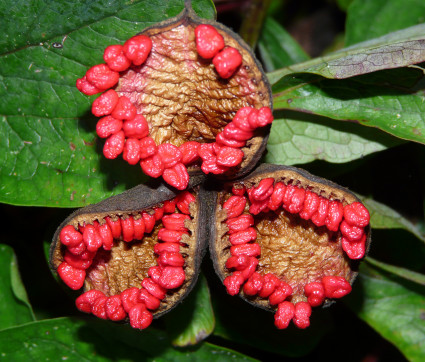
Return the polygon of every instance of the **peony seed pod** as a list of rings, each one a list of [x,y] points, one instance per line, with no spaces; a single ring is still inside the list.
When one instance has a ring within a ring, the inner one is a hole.
[[[124,142],[136,143],[133,138],[144,139],[148,137],[158,146],[172,146],[179,150],[173,153],[180,156],[170,161],[170,154],[164,151],[144,157],[143,148],[138,152],[132,147],[121,144],[114,148],[109,145],[103,150],[107,158],[115,158],[125,149],[124,159],[131,164],[140,163],[141,171],[154,178],[162,176],[167,183],[179,190],[184,190],[188,184],[188,171],[222,176],[227,179],[240,177],[251,170],[263,154],[272,122],[272,100],[270,86],[260,64],[249,47],[238,35],[219,23],[199,18],[192,9],[189,1],[185,1],[185,8],[178,16],[150,27],[121,44],[111,45],[105,50],[104,57],[106,64],[95,65],[81,78],[77,80],[77,88],[86,95],[106,91],[93,103],[92,112],[97,117],[105,116],[124,121]],[[113,140],[115,127],[104,128],[104,117],[97,129],[99,137],[109,136]],[[146,124],[140,133],[133,130],[140,122],[133,119],[146,119]],[[209,144],[211,148],[208,153],[201,152],[200,144]],[[132,152],[129,158],[127,151],[131,148]],[[109,118],[111,125],[115,123]]]
[[[274,312],[276,328],[286,328],[291,320],[298,328],[307,328],[312,307],[327,306],[336,298],[340,298],[349,293],[356,277],[359,260],[365,256],[370,243],[369,213],[353,193],[329,181],[314,176],[303,170],[285,166],[263,164],[243,179],[226,183],[223,188],[209,193],[205,205],[216,218],[210,218],[210,237],[209,246],[215,269],[231,296],[237,294],[251,304]]]

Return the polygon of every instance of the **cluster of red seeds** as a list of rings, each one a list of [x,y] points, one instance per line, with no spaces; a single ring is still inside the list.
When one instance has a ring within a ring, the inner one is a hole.
[[[114,244],[114,239],[121,239],[127,242],[143,239],[144,234],[152,233],[156,222],[161,219],[163,226],[158,233],[159,242],[154,247],[154,251],[158,256],[156,266],[152,266],[148,271],[149,277],[144,278],[141,284],[141,288],[133,287],[126,290],[120,294],[107,297],[103,292],[96,290],[87,291],[77,298],[76,303],[78,309],[87,313],[91,313],[100,318],[116,321],[124,319],[128,317],[133,328],[145,329],[152,321],[152,311],[157,310],[161,301],[165,298],[167,291],[180,287],[185,282],[184,259],[180,252],[180,246],[185,246],[181,241],[183,235],[189,235],[188,230],[185,226],[185,221],[190,219],[189,204],[195,201],[195,197],[188,191],[184,191],[173,200],[165,201],[163,207],[156,207],[152,215],[146,212],[142,212],[135,216],[118,218],[114,221],[110,217],[106,217],[103,225],[96,221],[91,224],[80,226],[77,231],[72,225],[65,226],[60,233],[60,241],[66,248],[63,261],[58,268],[58,273],[62,280],[72,289],[77,290],[83,286],[86,275],[86,270],[92,265],[97,249],[111,250]]]
[[[272,210],[276,210],[281,207],[293,214],[299,214],[301,218],[312,221],[316,226],[326,226],[330,231],[341,231],[341,241],[343,249],[351,259],[357,259],[364,256],[366,236],[363,229],[369,224],[369,214],[367,210],[361,203],[357,202],[345,206],[339,201],[331,201],[303,188],[281,182],[277,182],[272,178],[267,178],[260,181],[258,185],[247,190],[245,187],[232,189],[233,194],[222,206],[227,212],[226,224],[228,229],[231,256],[226,263],[226,267],[233,271],[231,275],[225,278],[224,283],[230,296],[238,294],[243,284],[243,292],[249,296],[257,295],[263,298],[268,298],[270,305],[278,305],[275,317],[275,325],[281,329],[287,327],[292,319],[297,328],[307,328],[310,323],[311,308],[321,305],[326,298],[340,298],[352,291],[349,282],[342,277],[336,276],[325,276],[320,281],[307,284],[304,289],[307,302],[299,302],[295,304],[285,300],[292,295],[293,291],[290,285],[271,273],[262,275],[256,271],[261,250],[260,244],[254,242],[257,236],[256,231],[253,227],[254,221],[253,215]],[[247,201],[245,191],[248,195],[249,201],[249,213],[245,213]],[[350,231],[355,228],[360,230],[357,235]]]

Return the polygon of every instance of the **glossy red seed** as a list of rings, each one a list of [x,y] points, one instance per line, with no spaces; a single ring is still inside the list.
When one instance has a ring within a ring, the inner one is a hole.
[[[262,201],[271,196],[273,192],[274,187],[273,189],[274,179],[272,178],[268,178],[261,180],[258,185],[259,186],[254,187],[249,190],[248,191],[249,197],[251,202],[254,201]]]
[[[173,243],[177,243],[181,241],[183,235],[188,235],[188,231],[180,231],[170,230],[163,228],[159,230],[158,235],[158,239],[163,241],[166,242]]]
[[[246,132],[250,132],[254,131],[256,127],[254,127],[248,123],[248,117],[252,114],[250,113],[257,114],[258,112],[259,111],[251,107],[243,107],[238,110],[235,116],[232,120],[232,122],[236,127],[242,131]]]
[[[201,144],[195,141],[189,141],[184,143],[179,147],[181,154],[182,152],[182,157],[181,161],[184,165],[188,165],[193,163],[199,159],[199,155],[198,152],[200,145]]]
[[[124,133],[123,131],[119,131],[119,132],[115,134],[110,136],[106,141],[104,145],[103,152],[104,156],[108,159],[114,159],[116,158],[123,152],[125,143],[125,138]]]
[[[350,284],[345,278],[338,276],[326,276],[322,278],[322,283],[324,287],[325,293],[326,298],[340,298],[350,293],[352,289]]]
[[[174,166],[179,162],[180,162],[182,158],[182,154],[178,147],[174,145],[167,143],[162,144],[158,145],[158,154],[161,158],[165,168],[169,168]]]
[[[67,250],[64,255],[64,261],[73,267],[77,269],[79,269],[83,270],[87,269],[91,266],[93,259],[84,259],[79,255],[75,255],[71,253]],[[94,258],[94,253],[93,256]]]
[[[226,268],[231,269],[233,268],[239,271],[241,271],[245,269],[249,266],[250,262],[250,257],[249,257],[245,255],[241,255],[237,256],[232,256],[226,260]]]
[[[263,286],[263,278],[258,272],[254,272],[244,285],[243,290],[246,295],[252,296],[257,295],[262,288]]]
[[[263,280],[263,287],[259,293],[259,296],[263,298],[267,298],[273,293],[275,289],[281,282],[278,277],[271,273],[268,273],[264,275]]]
[[[233,195],[242,196],[244,195],[246,191],[246,187],[243,185],[236,185],[232,187],[232,191]]]
[[[101,236],[102,240],[103,249],[106,250],[111,250],[111,249],[113,245],[113,237],[111,229],[107,223],[105,223],[102,225],[97,226],[98,231],[100,236]]]
[[[150,267],[148,270],[148,274],[151,279],[156,283],[158,283],[160,278],[162,274],[162,268],[159,266],[153,266],[155,267]]]
[[[69,252],[75,255],[79,255],[83,254],[86,250],[86,244],[82,241],[81,243],[74,246],[68,246],[67,248]]]
[[[282,303],[285,299],[291,295],[292,295],[293,291],[291,287],[288,283],[284,282],[281,282],[275,289],[271,295],[269,297],[269,301],[271,305],[276,305]]]
[[[155,218],[154,216],[144,212],[143,211],[142,216],[145,226],[145,233],[151,233],[155,225]]]
[[[112,135],[117,133],[122,129],[122,125],[123,125],[122,121],[116,119],[111,116],[107,116],[102,118],[97,122],[96,128],[96,132],[98,136],[102,138],[106,138]]]
[[[127,119],[123,124],[123,130],[126,137],[141,139],[146,138],[149,134],[149,126],[145,118],[142,114],[137,114],[131,119],[127,118]],[[155,143],[151,137],[148,141],[143,141],[149,144],[142,143],[144,147],[155,146],[155,152],[145,152],[146,157],[147,157],[156,153],[156,147]]]
[[[254,257],[249,257],[248,265],[246,269],[241,270],[244,280],[246,280],[250,278],[251,276],[255,271],[257,267],[259,262],[257,261],[259,260]]]
[[[305,196],[305,190],[301,188],[296,187],[290,201],[290,203],[287,208],[288,211],[292,213],[299,213],[303,208]]]
[[[195,29],[195,34],[196,46],[198,54],[205,59],[209,59],[214,57],[220,50],[224,48],[224,39],[213,26],[206,24],[200,24]]]
[[[120,296],[118,295],[113,295],[115,296],[110,296],[107,300],[105,306],[106,312],[108,319],[109,319],[113,321],[119,321],[125,319],[127,315],[122,305]]]
[[[261,255],[261,248],[259,244],[253,243],[255,244],[247,244],[237,245],[230,247],[230,252],[232,256],[246,255],[249,256],[256,257]]]
[[[122,236],[123,240],[126,242],[130,242],[134,240],[134,220],[132,216],[130,216],[126,218],[121,218]]]
[[[111,114],[111,116],[117,119],[124,120],[130,120],[130,121],[134,119],[137,113],[137,111],[135,107],[132,103],[129,98],[125,96],[120,96],[117,103]]]
[[[189,215],[190,214],[189,207],[190,204],[196,201],[196,198],[188,191],[184,191],[181,193],[175,198],[176,204],[181,213]]]
[[[153,215],[155,219],[155,221],[157,221],[161,219],[162,219],[162,218],[164,214],[164,209],[161,207],[155,207],[154,210],[154,215]]]
[[[84,77],[77,79],[76,84],[77,89],[84,94],[89,95],[93,95],[102,92],[102,90],[95,87],[94,85],[87,81],[87,77],[85,75]]]
[[[255,132],[249,131],[243,131],[239,128],[232,122],[231,122],[225,126],[223,131],[223,135],[226,139],[230,140],[239,141],[246,141],[253,137],[254,133]]]
[[[175,200],[168,200],[164,202],[163,210],[164,208],[164,213],[174,213],[175,211],[176,204]]]
[[[225,79],[230,78],[237,70],[242,63],[242,57],[237,49],[231,47],[227,47],[214,56],[213,61],[212,61],[219,76]]]
[[[144,159],[154,155],[157,153],[157,147],[154,140],[150,137],[145,137],[140,140],[140,148],[141,146],[140,152],[141,158]]]
[[[152,323],[153,317],[152,313],[147,310],[145,305],[143,303],[139,303],[135,305],[132,308],[129,312],[130,325],[134,328],[139,329],[145,329]]]
[[[209,160],[214,160],[216,159],[216,155],[212,143],[203,143],[205,144],[201,144],[198,149],[198,154],[200,158],[204,161]]]
[[[229,230],[228,231],[230,234],[248,229],[250,226],[254,225],[254,219],[252,215],[248,214],[244,214],[237,217],[226,220],[226,223]]]
[[[83,240],[86,245],[87,250],[92,252],[96,252],[103,244],[103,240],[101,236],[95,226],[89,224],[85,226],[83,234]]]
[[[58,275],[64,282],[67,286],[74,290],[78,290],[83,286],[86,274],[85,270],[78,269],[70,265],[66,262],[62,262],[57,269]]]
[[[98,299],[93,303],[91,311],[96,317],[103,319],[108,319],[106,309],[106,303],[108,299],[106,296],[98,298]]]
[[[307,220],[311,219],[312,215],[316,212],[318,208],[320,203],[320,199],[318,195],[317,194],[307,190],[305,194],[303,209],[299,214],[302,219]]]
[[[273,118],[272,111],[269,107],[263,107],[259,110],[258,115],[256,122],[257,127],[263,127],[273,122]]]
[[[346,238],[345,237],[341,237],[341,242],[342,248],[350,259],[358,260],[363,258],[365,254],[366,250],[366,235],[364,234],[361,239],[360,239],[356,241],[350,241]]]
[[[106,221],[111,230],[113,238],[116,239],[120,237],[121,235],[121,223],[119,217],[116,221],[112,220],[109,216],[105,218]]]
[[[152,48],[152,42],[150,38],[144,35],[137,35],[125,41],[123,48],[124,53],[126,57],[132,61],[134,65],[139,65],[143,64],[146,60]]]
[[[347,240],[352,242],[360,240],[363,236],[364,234],[364,230],[365,229],[354,226],[349,225],[345,220],[343,220],[340,225],[340,229],[342,234]]]
[[[224,132],[221,132],[217,134],[216,138],[216,142],[224,146],[227,146],[237,148],[241,148],[245,146],[246,142],[247,141],[239,141],[232,139],[227,138],[224,134]]]
[[[61,231],[59,235],[59,238],[62,244],[68,246],[76,246],[80,244],[82,242],[83,238],[82,234],[71,225],[66,225]]]
[[[327,218],[326,216],[325,224],[328,229],[332,231],[338,231],[340,223],[341,223],[343,217],[344,209],[342,203],[338,201],[331,201],[329,204]]]
[[[125,312],[129,313],[132,308],[138,303],[139,303],[139,288],[135,287],[131,287],[121,292],[120,296],[122,305],[125,311]]]
[[[160,255],[158,259],[158,264],[163,267],[167,266],[180,267],[184,266],[185,262],[184,258],[182,256],[179,252],[173,252],[163,251]]]
[[[189,181],[189,175],[185,166],[183,163],[180,162],[170,168],[166,168],[163,173],[163,177],[164,181],[170,185],[178,190],[183,190],[187,188]]]
[[[142,287],[146,289],[149,293],[160,300],[164,299],[166,295],[166,290],[160,286],[150,278],[144,278],[142,282]]]
[[[123,50],[123,46],[119,45],[111,45],[106,48],[104,52],[103,58],[107,64],[110,69],[115,71],[120,72],[127,70],[130,66],[131,62],[124,54]]]
[[[244,210],[246,206],[246,198],[243,196],[231,196],[223,205],[223,209],[226,210],[227,216],[229,218],[234,218],[240,216]]]
[[[140,144],[138,139],[132,138],[127,138],[124,145],[123,152],[123,159],[129,163],[130,165],[134,165],[138,163],[140,160]]]
[[[324,302],[325,296],[324,287],[322,283],[316,282],[313,282],[306,284],[304,288],[305,295],[307,298],[308,303],[313,307],[315,307],[319,306]]]
[[[187,229],[185,225],[184,226],[185,220],[190,220],[190,216],[183,214],[169,214],[171,215],[166,215],[162,218],[162,222],[165,228],[169,230],[178,231],[187,231]]]
[[[181,252],[180,251],[180,247],[179,243],[174,243],[167,242],[163,243],[159,243],[155,244],[154,249],[154,253],[158,254],[158,255],[164,252],[177,253]]]
[[[295,314],[295,307],[291,302],[285,301],[278,305],[278,309],[274,316],[275,320],[275,326],[279,329],[284,329],[288,327],[290,322],[294,316]]]
[[[144,303],[147,309],[151,310],[155,310],[159,308],[160,304],[160,300],[152,295],[145,288],[141,288],[139,292],[138,301]]]
[[[234,272],[229,276],[224,279],[223,283],[227,289],[227,293],[233,296],[239,293],[241,287],[245,280],[242,274],[243,273],[239,271],[235,271],[237,272]]]
[[[91,313],[92,307],[95,301],[100,298],[106,296],[101,291],[97,290],[90,290],[80,295],[76,300],[76,306],[79,311],[86,313]]]
[[[115,91],[111,89],[104,93],[95,100],[92,105],[92,113],[97,117],[105,116],[111,114],[112,111],[115,107],[118,102],[119,96],[118,98],[118,94]]]
[[[312,312],[310,304],[302,301],[295,304],[295,310],[293,320],[295,326],[301,329],[304,329],[310,326],[310,320],[311,312]]]
[[[160,177],[163,174],[164,170],[164,165],[160,157],[156,154],[148,157],[142,160],[140,163],[142,169],[145,174],[151,177],[156,178]],[[143,147],[141,151],[142,153],[143,151]]]
[[[162,271],[161,275],[157,283],[162,287],[166,289],[174,289],[179,287],[184,283],[185,279],[185,273],[182,267],[178,267],[166,266]]]
[[[219,152],[217,156],[217,165],[221,166],[230,167],[234,167],[238,165],[242,162],[244,155],[243,151],[237,148],[227,147],[222,147]]]
[[[90,68],[86,73],[86,77],[87,81],[96,87],[97,89],[104,90],[108,89],[114,86],[118,82],[119,78],[119,73],[112,70],[105,64],[99,64]]]
[[[251,227],[247,228],[249,229],[244,230],[234,233],[229,236],[229,242],[233,245],[239,245],[248,243],[248,242],[256,240],[257,236],[257,233],[255,229]]]
[[[282,204],[284,195],[286,191],[286,186],[281,182],[277,182],[274,186],[273,191],[268,202],[267,207],[271,210],[277,210]]]
[[[312,215],[311,220],[316,226],[321,226],[325,225],[325,221],[328,213],[329,200],[326,199],[322,197],[319,197],[319,205],[316,212]]]
[[[362,203],[358,202],[355,202],[351,204],[344,206],[344,220],[351,225],[358,227],[364,228],[369,224],[370,220],[370,216],[368,211]]]
[[[145,225],[144,221],[142,217],[138,218],[139,219],[134,218],[134,239],[137,240],[142,240],[144,236],[145,230]]]
[[[230,168],[223,166],[221,166],[217,164],[216,158],[212,160],[211,159],[205,160],[203,160],[201,167],[202,171],[206,174],[212,173],[218,175],[218,174],[222,174],[228,170]]]

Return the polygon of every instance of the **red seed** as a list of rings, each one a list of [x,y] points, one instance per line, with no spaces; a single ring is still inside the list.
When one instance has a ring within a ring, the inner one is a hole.
[[[83,259],[81,255],[75,255],[71,253],[67,250],[64,255],[64,261],[74,268],[83,270],[87,269],[91,266],[93,259],[94,255],[93,253],[92,258],[84,259]]]
[[[111,249],[113,245],[113,237],[111,229],[107,223],[105,223],[102,225],[97,226],[98,232],[102,239],[103,249],[106,250],[111,250]]]
[[[152,48],[152,42],[150,38],[144,35],[137,35],[125,41],[123,48],[124,53],[128,59],[132,61],[134,65],[140,65],[145,62]]]
[[[96,132],[98,136],[102,138],[106,138],[110,136],[119,132],[122,128],[123,124],[121,120],[116,119],[111,116],[107,116],[102,118],[97,122],[96,128]]]
[[[91,313],[92,307],[95,301],[100,298],[106,296],[101,291],[97,290],[90,290],[80,295],[76,300],[76,306],[79,311],[86,313]]]
[[[351,204],[344,206],[344,217],[345,221],[351,225],[358,227],[364,228],[369,224],[370,220],[370,216],[368,211],[362,203],[358,202],[355,202]]]
[[[58,274],[67,286],[74,290],[78,290],[83,286],[86,274],[85,270],[78,269],[70,265],[66,262],[62,262],[57,269]]]
[[[319,197],[319,205],[317,211],[312,215],[311,219],[313,223],[317,226],[324,226],[328,211],[329,200],[326,199],[322,197]]]
[[[231,77],[236,71],[242,63],[242,57],[237,49],[231,47],[227,47],[214,56],[213,61],[212,61],[215,67],[217,72],[222,78],[226,79]]]
[[[164,211],[162,207],[155,207],[154,210],[154,216],[153,214],[155,221],[161,220],[164,214]]]
[[[246,280],[250,278],[251,276],[255,271],[257,267],[259,262],[257,261],[259,260],[254,257],[249,257],[248,267],[242,270],[241,270],[244,280]]]
[[[303,209],[299,214],[302,219],[307,220],[311,219],[312,215],[316,212],[318,208],[320,203],[320,199],[318,195],[312,192],[307,190],[305,194]]]
[[[285,299],[291,295],[292,295],[293,291],[291,287],[288,283],[284,282],[280,282],[280,283],[269,297],[269,301],[271,305],[276,305],[282,303]]]
[[[313,307],[315,307],[319,306],[324,302],[325,296],[324,287],[322,283],[316,282],[313,282],[306,284],[304,288],[305,295],[307,298],[308,303]]]
[[[310,320],[311,312],[312,312],[310,304],[306,302],[299,302],[295,304],[295,311],[293,319],[294,324],[300,329],[304,329],[310,326]]]
[[[163,177],[164,181],[170,185],[178,190],[183,190],[187,188],[189,181],[189,175],[185,166],[183,163],[179,162],[175,166],[165,169],[163,173]]]
[[[222,145],[237,148],[241,148],[245,146],[246,142],[247,141],[239,141],[227,138],[224,134],[224,132],[221,132],[217,134],[216,138],[216,142]]]
[[[231,196],[223,205],[223,209],[226,210],[227,216],[229,218],[234,218],[240,216],[244,210],[246,206],[246,198],[243,196]]]
[[[147,309],[154,310],[158,309],[160,305],[160,300],[148,292],[145,288],[141,288],[139,292],[139,297],[138,295],[139,302],[143,302],[146,306]]]
[[[127,70],[130,66],[131,62],[124,54],[123,50],[123,46],[119,45],[111,45],[106,48],[104,52],[103,58],[107,64],[110,69],[115,71],[120,72]]]
[[[132,308],[140,301],[138,301],[139,295],[139,288],[135,287],[131,287],[121,292],[120,296],[122,305],[125,311],[125,312],[129,313]]]
[[[248,280],[244,285],[243,290],[246,295],[252,296],[257,295],[262,288],[263,286],[263,278],[258,272],[254,272]]]
[[[340,298],[350,293],[352,289],[350,284],[345,278],[338,276],[326,276],[322,278],[322,283],[324,287],[325,293],[326,298]]]
[[[239,293],[241,285],[242,285],[245,279],[240,271],[235,271],[237,272],[234,272],[229,276],[224,279],[223,283],[227,289],[227,293],[233,296]]]
[[[118,295],[113,295],[115,296],[110,296],[107,300],[105,306],[107,316],[110,320],[115,321],[119,321],[124,319],[127,315],[122,305],[120,296]]]
[[[228,170],[228,167],[223,166],[219,166],[216,161],[216,159],[213,160],[209,159],[210,160],[204,160],[201,166],[202,171],[206,174],[208,174],[210,173],[218,175],[218,174],[222,174]]]
[[[154,155],[157,153],[157,147],[155,141],[150,137],[145,137],[140,140],[140,148],[141,146],[140,154],[142,159],[144,159]],[[124,126],[124,128],[126,123],[125,121]]]
[[[256,121],[257,128],[258,127],[263,127],[273,122],[273,117],[271,109],[268,107],[263,107],[259,110],[258,115],[258,117]]]
[[[246,191],[246,187],[243,185],[235,185],[232,187],[232,191],[233,195],[242,196],[244,195]]]
[[[254,219],[252,215],[248,214],[244,214],[237,217],[226,220],[226,223],[229,230],[229,234],[230,234],[248,229],[250,226],[254,225]]]
[[[96,87],[97,89],[104,90],[108,89],[114,86],[118,82],[119,78],[119,73],[112,70],[105,64],[99,64],[90,68],[86,73],[86,77],[87,81]]]
[[[271,273],[268,273],[264,275],[263,280],[263,287],[259,293],[260,298],[268,298],[274,291],[276,287],[280,285],[281,281],[278,277]]]
[[[287,208],[288,211],[292,213],[299,213],[303,208],[304,201],[305,197],[305,190],[301,188],[296,187],[293,194],[292,195],[289,206]]]
[[[175,198],[176,204],[181,213],[189,215],[190,214],[189,207],[191,203],[196,201],[196,198],[188,191],[184,191],[181,193]]]
[[[123,159],[129,163],[129,164],[133,165],[137,164],[140,160],[140,144],[138,139],[132,138],[127,138],[125,142],[124,148],[123,151]]]
[[[108,216],[105,219],[107,223],[111,230],[113,238],[116,239],[120,237],[121,235],[121,223],[119,217],[118,219],[114,221]]]
[[[241,255],[237,256],[232,256],[226,260],[226,268],[231,269],[233,268],[239,271],[241,271],[245,269],[249,266],[250,262],[250,258],[248,256],[244,255]]]
[[[179,162],[180,162],[182,158],[182,154],[178,147],[174,145],[167,143],[163,144],[158,145],[158,154],[161,158],[165,168],[169,168],[174,166]]]
[[[166,242],[164,243],[159,243],[155,244],[154,249],[154,253],[158,254],[158,255],[164,252],[179,253],[180,251],[180,246],[178,243],[174,243]]]
[[[156,283],[158,283],[160,278],[162,274],[162,268],[159,266],[149,267],[148,273],[149,277]]]
[[[151,233],[155,225],[155,218],[154,216],[144,212],[143,211],[142,216],[145,226],[145,233]]]
[[[166,290],[160,286],[150,278],[144,278],[142,282],[142,286],[152,295],[160,300],[164,299],[166,295]]]
[[[331,201],[329,204],[328,212],[327,217],[325,221],[325,224],[328,229],[332,231],[338,231],[340,223],[341,223],[343,217],[344,209],[342,203],[338,201]]]
[[[79,245],[82,242],[83,238],[82,234],[71,225],[66,225],[61,231],[59,237],[62,244],[70,247]]]
[[[274,180],[273,178],[267,178],[262,180],[261,180],[257,187],[254,187],[249,190],[248,191],[249,197],[251,202],[256,201],[262,201],[271,196],[273,192],[273,188]]]
[[[201,144],[198,149],[198,154],[200,158],[204,161],[208,160],[212,160],[212,161],[216,160],[216,157],[214,149],[212,143],[203,143],[205,144]]]
[[[119,96],[118,98],[118,94],[115,91],[111,89],[104,93],[95,100],[92,105],[92,113],[97,117],[105,116],[111,114],[112,111],[115,107],[118,102]]]
[[[229,236],[229,242],[233,245],[239,245],[248,243],[248,242],[256,240],[257,236],[257,233],[255,229],[251,227],[247,228],[249,229],[244,230],[234,233]]]
[[[342,234],[347,240],[352,242],[360,240],[364,235],[364,230],[365,229],[354,226],[349,225],[345,220],[343,221],[342,221],[340,225],[340,229]]]
[[[142,240],[144,236],[145,230],[145,225],[144,221],[142,217],[141,217],[136,220],[134,217],[134,239],[137,240]]]
[[[187,231],[187,229],[184,224],[186,219],[187,220],[191,220],[189,216],[184,214],[169,214],[171,215],[166,215],[162,218],[162,222],[165,228],[169,230],[178,231]]]
[[[130,325],[134,328],[139,329],[146,329],[152,322],[153,318],[152,313],[147,310],[146,311],[146,306],[142,303],[137,303],[129,312]]]
[[[191,164],[199,159],[199,155],[198,152],[200,145],[201,144],[195,141],[189,141],[184,143],[179,147],[181,154],[182,152],[182,157],[181,162],[185,165]]]
[[[225,126],[223,130],[223,135],[226,139],[230,140],[239,141],[246,141],[253,137],[254,133],[255,132],[249,131],[250,132],[244,131],[243,131],[239,128],[232,122],[231,122]]]
[[[134,240],[134,220],[132,216],[129,216],[129,217],[125,219],[121,218],[121,223],[123,240],[126,242],[132,242],[130,241]]]
[[[355,260],[363,258],[365,254],[366,250],[365,241],[366,243],[366,235],[364,234],[360,240],[356,241],[350,241],[346,238],[345,237],[341,237],[341,242],[342,248],[350,259],[355,259]]]
[[[277,210],[281,205],[283,201],[283,198],[285,194],[286,190],[286,185],[281,182],[277,182],[274,186],[273,193],[272,193],[268,202],[267,207],[272,210]]]
[[[200,24],[195,29],[195,34],[196,46],[198,54],[205,59],[209,59],[214,57],[220,50],[224,48],[224,39],[213,26],[205,24]]]
[[[67,248],[69,252],[75,255],[79,255],[83,254],[86,250],[86,244],[83,242],[81,242],[81,243],[75,246],[68,246]]]
[[[255,243],[253,244],[247,244],[237,245],[230,247],[230,252],[232,256],[246,255],[249,256],[256,257],[261,255],[261,248],[259,244]]]
[[[94,303],[93,303],[91,311],[96,317],[103,319],[107,319],[106,304],[106,303],[108,299],[106,296],[98,298]]]
[[[182,256],[179,252],[173,252],[163,251],[160,255],[158,259],[158,264],[163,267],[167,266],[180,267],[184,266],[185,262],[184,258]]]
[[[131,119],[127,118],[127,119],[123,124],[123,129],[126,137],[136,138],[139,139],[143,139],[149,135],[149,126],[145,118],[142,114],[137,114]],[[150,150],[144,153],[145,158],[156,153],[156,147],[155,143],[153,139],[149,137],[149,141],[143,141],[149,143],[147,144],[143,143],[143,147],[155,146],[155,153]],[[152,144],[153,141],[153,146]]]
[[[221,166],[230,167],[234,167],[238,165],[242,162],[244,155],[243,151],[237,148],[227,147],[222,147],[219,152],[217,156],[217,165]]]
[[[185,279],[185,273],[182,267],[178,267],[166,266],[162,271],[161,275],[158,281],[157,282],[160,286],[166,289],[174,289],[179,287],[184,283]]]
[[[164,213],[174,213],[175,211],[176,204],[175,200],[168,200],[164,202],[163,210],[164,208]]]
[[[87,81],[87,77],[85,75],[84,77],[77,79],[76,84],[77,89],[84,94],[89,95],[93,95],[101,92],[103,91],[99,89],[94,86],[94,85]]]
[[[154,178],[158,178],[159,177],[163,174],[164,170],[164,165],[160,157],[156,154],[154,155],[141,160],[140,164],[142,169],[145,174]],[[142,149],[142,155],[143,153],[143,147]]]
[[[111,116],[117,119],[124,120],[133,120],[137,114],[137,110],[128,97],[124,96],[121,96],[111,114]]]
[[[159,230],[158,235],[158,239],[163,241],[166,242],[172,243],[176,243],[180,242],[183,235],[188,235],[188,231],[180,231],[170,230],[163,228]]]
[[[291,321],[295,314],[295,307],[291,302],[285,301],[278,305],[278,309],[274,316],[275,320],[275,326],[279,329],[286,329],[289,325],[290,321]]]
[[[269,198],[262,201],[256,201],[252,202],[250,206],[249,211],[252,215],[257,215],[261,212],[267,212],[268,210]]]
[[[238,110],[231,123],[233,123],[236,127],[242,131],[246,132],[250,132],[254,131],[256,127],[253,127],[249,124],[248,119],[251,113],[257,114],[258,112],[259,111],[251,107],[243,107]]]
[[[114,159],[116,158],[123,152],[125,143],[125,138],[124,133],[123,131],[119,131],[119,132],[113,135],[108,138],[107,139],[104,145],[103,152],[104,156],[108,159]]]
[[[83,240],[86,245],[88,251],[95,252],[103,245],[103,240],[96,227],[94,226],[89,224],[85,226],[83,234]]]

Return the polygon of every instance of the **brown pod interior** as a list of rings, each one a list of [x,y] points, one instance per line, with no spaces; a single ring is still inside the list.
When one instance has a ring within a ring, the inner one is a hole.
[[[102,246],[97,250],[90,267],[86,271],[83,287],[77,291],[82,293],[92,290],[99,290],[107,297],[118,295],[128,289],[134,287],[141,288],[141,282],[148,277],[149,268],[158,265],[158,255],[153,251],[156,244],[163,241],[158,241],[158,232],[164,226],[161,218],[156,221],[152,231],[144,234],[142,238],[124,241],[122,232],[119,238],[114,238],[112,248],[106,251]],[[58,228],[53,238],[50,251],[50,263],[53,270],[57,271],[63,260],[68,247],[61,243],[60,236],[61,230],[68,225],[72,225],[77,231],[81,225],[105,225],[107,216],[113,221],[131,218],[139,221],[142,212],[153,216],[156,209],[164,207],[164,203],[170,200],[174,200],[180,194],[161,184],[155,187],[140,185],[121,194],[107,199],[97,204],[88,206],[80,209],[71,214]],[[176,306],[191,290],[196,282],[201,262],[206,246],[206,239],[202,236],[204,232],[197,220],[203,217],[196,201],[189,204],[190,218],[184,222],[188,235],[183,235],[179,244],[180,253],[184,259],[184,267],[185,279],[182,285],[177,288],[168,289],[158,308],[152,311],[154,318],[160,316]],[[194,186],[200,182],[199,177],[193,177],[191,181],[189,192],[196,198],[200,187]],[[176,206],[174,213],[181,213]]]
[[[335,276],[342,277],[352,285],[357,275],[358,260],[351,260],[342,249],[341,242],[341,231],[329,231],[326,226],[317,226],[310,220],[304,220],[298,214],[287,211],[282,206],[275,210],[270,210],[254,215],[254,223],[253,227],[257,233],[256,243],[261,246],[261,254],[258,258],[258,265],[255,270],[262,275],[273,273],[282,281],[288,283],[292,289],[292,294],[285,299],[294,304],[308,301],[303,288],[309,283],[320,282],[324,276]],[[249,189],[257,186],[262,179],[273,178],[276,182],[282,182],[286,185],[292,185],[315,193],[327,199],[341,202],[344,206],[359,201],[355,195],[346,189],[327,180],[314,176],[303,170],[292,167],[266,164],[261,164],[254,172],[242,179],[225,185],[223,189],[214,193],[211,197],[211,204],[214,204],[216,219],[211,221],[210,250],[216,272],[223,281],[232,274],[233,270],[226,267],[226,261],[231,257],[228,227],[226,223],[227,212],[222,206],[232,195],[232,187]],[[271,305],[267,298],[263,298],[258,295],[246,295],[241,287],[238,295],[256,306],[276,312],[277,305]],[[366,252],[370,242],[370,226],[364,228],[366,236]],[[248,201],[242,214],[249,215],[250,204]],[[331,298],[327,298],[323,301],[325,306],[331,302]]]

